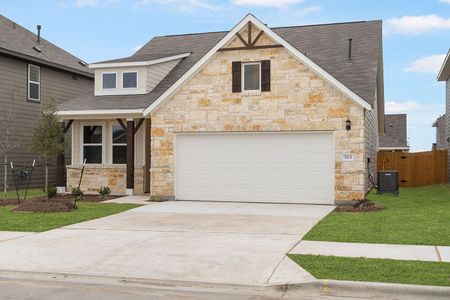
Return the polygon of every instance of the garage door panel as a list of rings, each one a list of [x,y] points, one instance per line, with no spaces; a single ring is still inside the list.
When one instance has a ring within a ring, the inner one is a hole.
[[[333,202],[334,194],[333,190],[334,182],[334,155],[332,133],[239,133],[211,134],[200,133],[198,134],[176,134],[175,149],[175,180],[176,198],[182,200],[206,200],[229,201],[307,203],[329,204]]]

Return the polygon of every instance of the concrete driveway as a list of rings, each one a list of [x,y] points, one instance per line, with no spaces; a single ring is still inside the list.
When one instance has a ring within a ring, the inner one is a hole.
[[[285,256],[314,225],[332,210],[333,206],[197,202],[185,202],[180,201],[150,204],[119,214],[73,225],[42,233],[30,235],[0,242],[0,271],[42,272],[97,276],[122,277],[152,280],[161,280],[260,285],[310,281],[315,279],[291,261]]]

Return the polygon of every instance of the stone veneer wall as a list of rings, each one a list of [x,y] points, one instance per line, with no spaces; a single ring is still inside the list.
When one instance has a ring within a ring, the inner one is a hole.
[[[249,131],[259,132],[268,131],[306,131],[317,130],[334,131],[335,143],[335,197],[336,201],[361,199],[365,196],[366,174],[365,168],[366,146],[364,110],[360,105],[349,99],[310,70],[296,58],[283,48],[272,49],[233,51],[220,52],[187,83],[152,115],[152,143],[151,196],[174,197],[174,139],[177,132],[226,132]],[[257,61],[271,59],[271,91],[257,94],[232,93],[231,68],[233,61]],[[342,162],[343,153],[352,153],[355,157],[353,162]],[[345,131],[345,122],[348,117],[353,122],[351,131]]]
[[[98,166],[86,166],[83,177],[81,187],[87,194],[95,194],[100,187],[107,186],[111,187],[111,194],[116,195],[123,195],[126,191],[126,165],[114,166],[108,166],[100,165]],[[80,170],[73,169],[69,167],[67,170],[67,183],[68,193],[73,188],[78,186],[80,175]],[[143,167],[135,166],[135,194],[143,194]]]

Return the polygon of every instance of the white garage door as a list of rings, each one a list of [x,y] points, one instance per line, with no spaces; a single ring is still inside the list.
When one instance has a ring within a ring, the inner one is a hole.
[[[175,199],[182,200],[229,201],[256,202],[297,203],[330,204],[334,203],[334,162],[333,137],[331,133],[205,133],[177,134],[175,138]]]

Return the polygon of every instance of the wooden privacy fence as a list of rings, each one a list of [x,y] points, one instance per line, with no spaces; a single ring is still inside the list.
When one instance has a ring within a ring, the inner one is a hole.
[[[415,187],[434,184],[444,183],[448,183],[447,160],[447,150],[438,150],[434,151],[412,153],[394,152],[378,152],[377,161],[377,170],[397,170],[399,173],[399,183],[400,187]]]

